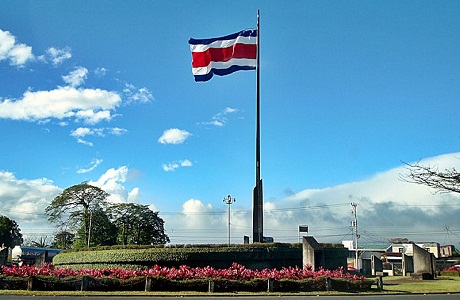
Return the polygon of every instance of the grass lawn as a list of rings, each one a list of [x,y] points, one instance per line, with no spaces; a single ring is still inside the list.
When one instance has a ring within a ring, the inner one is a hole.
[[[385,292],[410,293],[460,293],[460,277],[439,276],[434,280],[420,280],[412,279],[409,277],[396,276],[392,277],[383,277],[384,289]]]

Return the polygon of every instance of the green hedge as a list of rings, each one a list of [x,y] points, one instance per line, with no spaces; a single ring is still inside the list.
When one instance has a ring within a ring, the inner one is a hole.
[[[229,268],[234,261],[242,264],[249,268],[280,268],[284,266],[302,266],[302,249],[296,244],[293,245],[289,244],[271,243],[273,244],[261,244],[241,245],[229,247],[220,245],[218,247],[209,245],[201,246],[196,245],[180,247],[157,247],[145,246],[113,247],[91,248],[87,250],[75,250],[62,252],[53,258],[53,264],[57,267],[68,267],[77,269],[86,268],[99,269],[106,268],[119,267],[127,269],[135,269],[153,267],[155,264],[167,267],[186,265],[193,267],[199,267],[212,266],[216,268]]]
[[[23,290],[27,289],[27,283],[28,279],[26,278],[9,276],[5,276],[4,274],[0,275],[0,289],[3,290]]]
[[[28,281],[32,279],[31,290],[46,291],[75,291],[79,290],[92,291],[144,291],[146,288],[146,277],[139,277],[130,279],[102,278],[97,279],[85,275],[86,285],[83,284],[83,277],[73,277],[61,278],[46,276],[36,276],[31,278],[0,277],[0,288],[11,290],[26,290],[28,287]],[[163,291],[178,292],[187,291],[208,292],[210,281],[206,279],[174,280],[163,277],[152,277],[150,282],[149,291]],[[296,281],[291,279],[273,280],[273,292],[300,292],[325,291],[328,289],[325,276]],[[215,279],[212,281],[214,286],[213,292],[266,292],[268,288],[268,279],[237,280]],[[373,280],[357,280],[337,279],[331,278],[330,290],[350,292],[355,292],[370,291]]]

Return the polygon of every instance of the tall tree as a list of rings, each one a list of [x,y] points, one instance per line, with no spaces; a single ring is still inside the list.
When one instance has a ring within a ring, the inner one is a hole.
[[[58,227],[67,226],[76,230],[83,228],[83,234],[87,244],[90,237],[90,225],[92,212],[95,211],[101,210],[107,207],[107,203],[106,198],[110,195],[98,187],[92,186],[83,181],[83,183],[67,188],[59,195],[55,197],[45,210],[48,217],[49,221],[58,225]]]
[[[11,248],[17,245],[21,245],[23,241],[23,239],[22,235],[20,231],[21,231],[16,221],[12,220],[5,216],[0,216],[0,244],[2,244],[7,247]]]
[[[51,245],[51,247],[55,248],[64,249],[68,249],[72,248],[74,242],[75,234],[65,230],[62,230],[55,234],[54,239]]]
[[[147,205],[143,205],[131,203],[124,203],[120,204],[115,204],[109,207],[108,211],[113,223],[118,227],[118,243],[123,245],[132,244],[164,244],[170,241],[164,230],[164,220],[158,216],[158,212],[152,211]]]
[[[432,188],[437,192],[451,192],[460,193],[460,173],[454,168],[447,169],[441,170],[436,166],[428,166],[422,165],[418,163],[413,164],[405,163],[406,169],[410,172],[406,174],[401,174],[400,177],[402,180],[407,182],[425,185]]]
[[[85,247],[89,245],[91,247],[98,246],[108,246],[117,244],[117,236],[118,230],[116,226],[111,222],[106,212],[101,209],[90,212],[90,219],[91,217],[89,236],[89,244],[87,239],[85,239],[85,227],[82,225],[80,229],[77,231],[77,235],[74,246],[76,248]]]

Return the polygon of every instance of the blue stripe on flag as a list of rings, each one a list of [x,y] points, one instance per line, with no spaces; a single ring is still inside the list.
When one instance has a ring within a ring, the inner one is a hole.
[[[212,68],[209,73],[208,73],[204,75],[194,75],[195,79],[196,82],[201,81],[206,81],[210,80],[213,76],[214,74],[220,76],[222,76],[227,75],[240,70],[255,70],[256,68],[257,67],[247,66],[242,66],[234,65],[230,67],[225,69],[218,69]]]
[[[189,40],[189,44],[194,45],[202,44],[205,45],[212,43],[219,40],[229,40],[237,38],[238,36],[251,37],[257,37],[257,30],[244,30],[239,32],[225,36],[221,37],[205,39],[196,39],[192,38]]]

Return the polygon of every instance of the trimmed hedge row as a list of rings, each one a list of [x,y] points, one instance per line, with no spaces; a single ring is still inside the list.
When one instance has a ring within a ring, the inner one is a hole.
[[[81,277],[75,277],[61,278],[46,276],[36,276],[32,278],[23,278],[0,276],[0,289],[19,290],[34,290],[47,291],[51,290],[58,291],[75,291],[79,290],[94,291],[168,291],[176,292],[187,291],[205,292],[210,291],[210,281],[206,279],[174,280],[168,279],[164,277],[152,277],[147,281],[149,285],[147,286],[145,277],[139,277],[130,279],[102,278],[97,279],[86,276],[85,280]],[[373,283],[373,280],[351,280],[335,278],[329,278],[330,285],[325,277],[321,276],[314,279],[296,280],[289,279],[273,280],[270,292],[304,292],[332,290],[337,291],[358,292],[370,290]],[[212,292],[238,292],[242,291],[251,292],[264,292],[268,291],[268,280],[265,279],[239,280],[215,279],[211,281],[212,283]]]
[[[152,267],[158,265],[169,267],[184,265],[195,267],[199,267],[212,266],[216,268],[227,268],[234,262],[239,262],[249,268],[262,268],[260,267],[280,268],[284,266],[294,266],[302,264],[302,249],[297,245],[273,243],[275,244],[262,244],[240,245],[229,247],[220,245],[219,247],[207,245],[204,247],[185,247],[181,248],[173,247],[152,247],[142,246],[121,248],[117,247],[89,248],[89,250],[65,251],[57,255],[53,259],[53,264],[57,267],[68,267],[76,269],[86,268],[99,269],[117,267],[128,269],[142,269]]]

